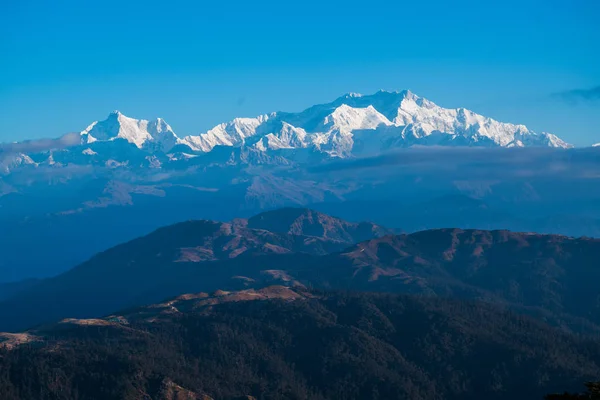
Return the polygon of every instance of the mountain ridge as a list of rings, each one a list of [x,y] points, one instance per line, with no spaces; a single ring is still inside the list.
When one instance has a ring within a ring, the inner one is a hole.
[[[0,369],[12,372],[0,375],[0,391],[7,400],[24,400],[46,398],[62,400],[92,398],[136,400],[149,397],[162,400],[197,399],[311,398],[321,400],[337,398],[355,399],[404,398],[419,400],[534,399],[552,391],[577,388],[583,380],[593,379],[600,372],[596,360],[600,354],[600,343],[562,332],[543,323],[482,302],[381,293],[336,292],[272,286],[263,289],[190,294],[95,319],[68,319],[19,334],[0,334]],[[61,380],[49,365],[61,365]]]
[[[204,133],[186,136],[173,143],[188,146],[191,151],[208,152],[217,146],[250,146],[260,151],[277,150],[288,148],[311,148],[334,157],[346,157],[353,154],[353,133],[365,130],[384,132],[372,140],[381,140],[379,151],[418,144],[475,145],[509,147],[543,146],[568,148],[572,147],[554,135],[543,132],[539,134],[529,130],[525,126],[503,123],[482,116],[464,108],[446,109],[405,89],[395,92],[380,91],[372,95],[347,94],[329,103],[313,106],[299,113],[275,112],[252,118],[236,118],[231,121],[218,125]],[[139,146],[137,139],[127,139]]]
[[[600,332],[600,309],[594,299],[600,295],[596,282],[600,274],[595,262],[600,256],[600,239],[593,239],[501,231],[440,229],[396,235],[373,225],[346,223],[316,212],[285,209],[279,212],[282,218],[259,218],[221,223],[206,221],[192,221],[169,226],[101,253],[65,273],[37,283],[0,303],[0,330],[22,329],[51,319],[97,317],[123,307],[158,301],[163,298],[187,292],[250,289],[275,284],[293,287],[308,287],[345,290],[382,291],[484,300],[537,316],[568,330]],[[371,238],[354,245],[344,238],[361,239],[370,234]]]
[[[150,120],[129,118],[116,109],[104,120],[94,122],[80,132],[80,142],[61,148],[57,155],[62,161],[55,160],[52,150],[15,153],[9,161],[3,161],[6,174],[22,165],[49,163],[59,166],[69,164],[110,163],[113,157],[104,144],[109,144],[120,152],[126,148],[116,142],[122,141],[143,152],[135,157],[127,156],[118,163],[128,161],[130,165],[145,157],[156,156],[160,161],[150,165],[156,167],[168,162],[186,160],[212,152],[221,147],[232,149],[241,148],[246,152],[262,154],[260,164],[267,158],[281,158],[293,163],[308,156],[290,153],[315,154],[326,159],[373,155],[399,148],[418,146],[537,147],[568,148],[573,147],[556,136],[545,132],[537,133],[522,125],[499,122],[463,108],[444,108],[407,90],[393,92],[381,91],[371,95],[347,94],[329,103],[315,105],[297,113],[279,111],[252,117],[235,118],[196,135],[178,136],[167,122],[160,118]]]
[[[224,284],[244,285],[249,282],[286,282],[293,285],[296,281],[278,268],[259,270],[249,267],[259,275],[249,281],[238,268],[259,255],[288,254],[301,259],[305,255],[324,255],[342,250],[359,241],[394,232],[370,223],[351,223],[311,210],[290,208],[262,213],[263,219],[258,227],[255,220],[236,219],[230,222],[220,222],[204,220],[191,220],[160,228],[149,234],[118,245],[97,254],[64,274],[36,282],[35,287],[18,292],[7,301],[35,292],[43,296],[54,291],[57,286],[64,286],[63,295],[58,295],[56,301],[43,306],[44,310],[32,308],[28,311],[36,322],[38,317],[45,321],[51,315],[63,315],[69,308],[71,293],[77,293],[75,297],[105,290],[99,281],[107,281],[118,294],[107,298],[103,295],[92,295],[96,300],[85,301],[80,311],[86,309],[101,313],[113,307],[142,302],[149,296],[152,300],[157,289],[162,293],[177,294],[181,283],[201,284],[209,290],[214,279],[224,279]],[[282,227],[279,215],[289,215],[291,210],[295,218],[288,220],[288,228]],[[226,265],[213,276],[212,268],[221,262]],[[179,280],[181,274],[204,275],[200,277]],[[303,226],[295,223],[298,219],[307,220],[314,222]],[[13,316],[18,319],[22,313],[18,312]],[[91,280],[97,282],[90,287]],[[76,312],[72,317],[81,316]],[[227,275],[231,270],[236,273]]]

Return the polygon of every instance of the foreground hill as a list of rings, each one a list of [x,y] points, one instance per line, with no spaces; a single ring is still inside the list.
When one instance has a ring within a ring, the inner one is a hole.
[[[408,398],[416,400],[443,399],[540,399],[550,391],[578,389],[581,382],[599,375],[600,344],[579,339],[542,324],[481,303],[386,294],[331,293],[274,286],[257,291],[203,293],[183,296],[162,303],[91,320],[70,319],[20,334],[20,345],[13,336],[0,354],[0,371],[11,371],[0,375],[0,389],[4,400],[87,399],[156,399],[197,398],[232,399],[249,395],[266,399],[344,399]]]

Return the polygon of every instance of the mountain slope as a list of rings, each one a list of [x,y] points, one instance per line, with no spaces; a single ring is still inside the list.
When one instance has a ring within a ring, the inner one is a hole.
[[[276,211],[271,211],[262,213],[248,219],[247,226],[253,229],[263,229],[273,232],[297,235],[322,237],[331,240],[349,243],[356,243],[370,238],[383,236],[392,233],[392,231],[372,223],[367,222],[355,223],[342,220],[316,211],[300,208],[283,208]]]
[[[600,240],[500,231],[445,229],[425,231],[407,235],[388,235],[351,246],[351,241],[367,236],[374,238],[389,232],[371,224],[348,223],[310,210],[284,209],[229,223],[191,221],[162,228],[151,234],[105,251],[66,273],[39,283],[31,289],[22,291],[0,303],[0,330],[20,330],[49,320],[67,317],[96,317],[123,307],[155,301],[184,292],[211,291],[218,288],[234,290],[276,284],[342,289],[412,293],[483,300],[504,305],[571,330],[600,332],[599,279]]]
[[[255,230],[256,221],[239,219],[226,223],[207,221],[189,221],[161,228],[150,234],[107,250],[63,274],[42,281],[29,290],[23,290],[0,305],[0,327],[4,330],[18,329],[64,317],[98,316],[123,307],[153,301],[187,291],[213,290],[219,287],[243,287],[268,282],[286,282],[293,285],[294,280],[278,272],[269,272],[270,268],[261,268],[262,255],[290,254],[298,260],[309,255],[324,255],[341,250],[366,237],[372,238],[390,232],[383,228],[369,223],[359,224],[350,223],[305,209],[283,209],[260,214],[263,221],[284,221],[291,212],[302,221],[318,215],[309,232],[300,232],[292,222],[273,232],[260,228]],[[49,297],[55,298],[43,305],[38,301]],[[336,230],[331,232],[332,220],[337,223]],[[249,280],[246,274],[257,275]]]
[[[360,243],[338,255],[324,257],[329,259],[323,263],[330,266],[327,270],[320,268],[318,275],[306,276],[310,280],[319,280],[321,285],[329,287],[344,287],[353,289],[418,293],[447,297],[474,298],[507,305],[526,313],[533,314],[559,325],[577,330],[586,329],[590,322],[600,327],[600,307],[596,300],[600,293],[596,283],[600,278],[600,270],[596,261],[600,255],[600,240],[583,238],[578,239],[555,235],[544,235],[503,231],[490,231],[446,229],[419,232],[408,235],[389,236]]]
[[[537,399],[550,392],[577,389],[581,382],[599,375],[600,344],[562,333],[547,326],[482,303],[382,294],[334,293],[293,290],[280,287],[271,287],[258,291],[188,295],[171,301],[94,320],[68,320],[27,333],[36,344],[0,351],[0,370],[12,372],[0,375],[0,390],[5,400],[102,398],[107,399],[140,399],[140,393],[156,393],[159,386],[168,386],[188,395],[207,396],[217,399],[233,399],[251,395],[257,398],[288,399],[292,398],[337,399],[409,398],[416,400]],[[52,365],[61,365],[60,379],[56,379]]]
[[[24,279],[26,280],[18,281],[14,282],[0,283],[0,301],[4,300],[11,297],[20,292],[31,288],[38,284],[41,281],[38,279]]]

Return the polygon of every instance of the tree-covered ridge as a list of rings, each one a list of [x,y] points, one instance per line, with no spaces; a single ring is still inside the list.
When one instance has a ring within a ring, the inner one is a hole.
[[[262,297],[251,294],[222,293],[181,298],[175,302],[118,313],[102,320],[73,320],[31,331],[40,339],[0,352],[0,392],[5,400],[156,399],[172,400],[175,392],[193,398],[232,399],[250,395],[260,399],[411,399],[419,400],[458,399],[541,399],[547,393],[578,389],[579,383],[600,376],[600,344],[570,335],[533,320],[510,313],[485,303],[389,294],[307,291],[271,288],[262,291]],[[218,298],[227,296],[230,300],[220,302]]]
[[[600,399],[600,382],[587,382],[585,385],[587,389],[586,393],[581,393],[575,394],[566,392],[562,394],[550,394],[545,397],[545,400],[596,400]]]

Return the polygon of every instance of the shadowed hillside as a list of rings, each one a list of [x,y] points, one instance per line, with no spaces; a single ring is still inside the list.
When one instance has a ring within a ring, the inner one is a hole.
[[[6,400],[87,399],[140,399],[144,398],[173,399],[175,391],[191,398],[233,399],[249,395],[264,399],[409,399],[419,400],[542,399],[544,394],[561,389],[577,389],[579,383],[600,374],[600,345],[570,336],[548,326],[481,303],[385,294],[334,293],[301,290],[275,286],[257,291],[203,293],[183,296],[158,304],[114,314],[102,319],[80,320],[70,319],[21,334],[21,345],[13,338],[4,342],[8,347],[0,353],[0,371],[9,372],[0,374],[0,391]]]
[[[37,324],[68,317],[97,317],[125,307],[159,301],[163,298],[189,292],[258,288],[273,284],[322,288],[410,293],[484,300],[535,316],[569,330],[600,333],[599,279],[600,240],[513,232],[447,229],[425,231],[407,235],[391,235],[375,237],[387,231],[377,226],[353,224],[306,210],[285,209],[278,212],[283,218],[273,218],[263,214],[249,220],[235,220],[230,223],[191,221],[159,229],[151,234],[103,252],[68,272],[21,291],[0,303],[0,329],[7,331],[22,330]],[[371,235],[376,238],[351,246],[349,240]]]

